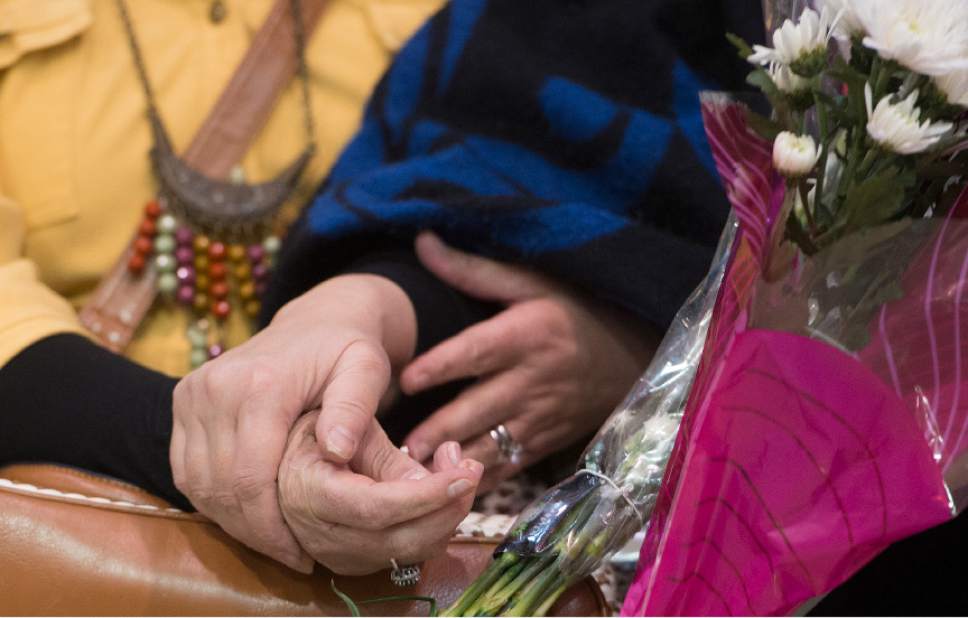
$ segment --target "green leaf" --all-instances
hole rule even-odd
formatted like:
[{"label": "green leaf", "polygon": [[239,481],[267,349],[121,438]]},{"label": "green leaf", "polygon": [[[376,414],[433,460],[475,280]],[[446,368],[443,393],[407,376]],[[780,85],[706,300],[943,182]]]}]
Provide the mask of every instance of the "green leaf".
[{"label": "green leaf", "polygon": [[848,190],[841,211],[845,219],[844,223],[847,231],[857,230],[887,222],[897,217],[910,202],[909,192],[916,182],[916,177],[913,172],[903,170],[893,164],[884,169],[859,182],[853,183]]},{"label": "green leaf", "polygon": [[746,60],[753,54],[753,50],[745,40],[733,33],[726,33],[726,38],[738,51],[741,59]]},{"label": "green leaf", "polygon": [[331,580],[331,587],[333,591],[344,603],[354,617],[360,617],[361,615],[360,611],[356,603],[347,595],[338,589],[333,578]]},{"label": "green leaf", "polygon": [[783,95],[776,86],[773,80],[770,76],[768,72],[762,69],[758,69],[751,72],[748,76],[746,80],[748,84],[761,90],[772,102],[776,100],[782,99]]},{"label": "green leaf", "polygon": [[747,109],[747,124],[757,135],[770,142],[774,142],[778,134],[785,129],[778,123],[755,112]]}]

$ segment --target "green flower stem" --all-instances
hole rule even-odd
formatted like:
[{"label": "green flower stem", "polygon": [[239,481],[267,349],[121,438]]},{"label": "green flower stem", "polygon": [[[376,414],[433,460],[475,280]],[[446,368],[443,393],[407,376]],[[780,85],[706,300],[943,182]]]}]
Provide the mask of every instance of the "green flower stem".
[{"label": "green flower stem", "polygon": [[546,597],[545,592],[561,580],[561,574],[554,565],[543,571],[526,586],[518,598],[502,615],[507,616],[527,616],[536,615],[535,610],[542,604]]},{"label": "green flower stem", "polygon": [[[823,200],[825,179],[829,153],[830,144],[829,143],[827,109],[819,94],[816,91],[814,97],[817,110],[820,133],[820,141],[821,153],[817,175],[816,193],[814,209],[819,209],[819,205]],[[805,203],[805,209],[810,211],[810,205]]]},{"label": "green flower stem", "polygon": [[553,605],[567,589],[567,581],[562,581],[553,589],[551,593],[547,595],[545,599],[539,607],[535,610],[534,614],[537,616],[546,616]]},{"label": "green flower stem", "polygon": [[[797,182],[797,186],[803,206],[803,210],[805,215],[811,238],[816,235],[818,231],[811,210],[809,200],[809,189],[805,180],[801,180]],[[796,216],[794,212],[792,216]]]},{"label": "green flower stem", "polygon": [[509,601],[514,593],[527,583],[529,576],[521,574],[529,567],[533,567],[536,562],[524,561],[512,566],[486,593],[482,594],[478,602],[473,605],[467,613],[476,614],[482,613],[489,615],[497,615]]},{"label": "green flower stem", "polygon": [[856,171],[855,177],[864,178],[868,176],[877,159],[880,149],[877,147],[872,147],[867,152]]},{"label": "green flower stem", "polygon": [[476,602],[479,596],[489,589],[491,585],[501,577],[505,571],[519,561],[519,556],[510,552],[506,552],[496,559],[489,566],[465,591],[452,606],[444,612],[443,616],[464,616],[467,609]]}]

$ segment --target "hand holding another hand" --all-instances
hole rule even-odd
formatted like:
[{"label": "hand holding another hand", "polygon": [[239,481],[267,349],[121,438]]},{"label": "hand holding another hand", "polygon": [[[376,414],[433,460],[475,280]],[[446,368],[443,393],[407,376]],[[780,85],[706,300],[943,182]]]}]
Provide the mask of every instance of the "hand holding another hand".
[{"label": "hand holding another hand", "polygon": [[436,451],[430,472],[391,444],[377,422],[373,421],[356,455],[349,465],[334,464],[324,459],[316,441],[314,429],[319,411],[300,418],[290,436],[279,474],[280,502],[285,519],[300,545],[315,559],[338,574],[359,575],[390,567],[391,558],[402,565],[420,562],[444,549],[454,530],[469,511],[484,468],[479,462],[462,458],[459,446],[453,442],[444,443]]},{"label": "hand holding another hand", "polygon": [[[175,485],[195,507],[241,542],[300,571],[311,572],[313,561],[286,525],[277,489],[277,477],[292,427],[305,411],[320,410],[314,428],[320,454],[337,465],[325,468],[320,461],[313,462],[324,474],[340,480],[350,474],[344,466],[356,457],[362,441],[375,439],[369,434],[375,411],[390,382],[392,368],[401,366],[411,357],[417,332],[412,305],[402,290],[385,278],[366,275],[350,275],[329,280],[285,306],[263,332],[183,378],[175,388],[170,459]],[[384,472],[378,463],[362,460],[366,470]],[[353,495],[342,495],[339,500],[351,500]],[[371,513],[382,523],[382,513]],[[309,466],[306,456],[298,460]]]}]

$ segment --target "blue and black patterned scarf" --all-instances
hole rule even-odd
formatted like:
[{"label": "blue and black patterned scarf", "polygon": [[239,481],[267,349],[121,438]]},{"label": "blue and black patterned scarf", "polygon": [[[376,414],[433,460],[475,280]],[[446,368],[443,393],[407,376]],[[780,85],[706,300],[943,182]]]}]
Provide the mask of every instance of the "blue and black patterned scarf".
[{"label": "blue and black patterned scarf", "polygon": [[757,0],[453,0],[405,45],[372,96],[363,124],[289,238],[283,264],[290,287],[301,278],[290,271],[305,271],[305,282],[316,281],[389,237],[409,241],[421,229],[433,229],[457,247],[503,260],[523,263],[633,312],[663,328],[707,268],[728,210],[703,133],[698,95],[702,89],[739,89],[746,69],[724,41],[727,28],[755,39],[761,20]]}]

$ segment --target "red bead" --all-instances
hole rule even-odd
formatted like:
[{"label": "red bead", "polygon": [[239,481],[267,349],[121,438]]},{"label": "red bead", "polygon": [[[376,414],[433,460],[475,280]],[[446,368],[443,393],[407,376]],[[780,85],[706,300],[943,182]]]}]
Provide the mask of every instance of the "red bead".
[{"label": "red bead", "polygon": [[208,255],[211,260],[216,261],[224,260],[227,251],[224,244],[216,241],[211,243],[208,248]]},{"label": "red bead", "polygon": [[217,281],[223,280],[226,277],[227,271],[226,265],[222,262],[215,262],[208,265],[208,273],[212,280]]},{"label": "red bead", "polygon": [[221,281],[217,281],[211,285],[210,293],[214,298],[219,300],[224,299],[228,296],[229,291],[229,287],[227,283],[223,280]]},{"label": "red bead", "polygon": [[212,311],[216,318],[221,319],[227,318],[231,311],[231,307],[228,301],[224,300],[218,300],[213,304]]},{"label": "red bead", "polygon": [[139,227],[139,234],[143,236],[150,237],[154,237],[157,231],[155,221],[151,219],[145,218],[142,222]]},{"label": "red bead", "polygon": [[153,243],[151,238],[143,235],[139,235],[134,244],[135,251],[139,254],[143,256],[150,254],[153,248]]},{"label": "red bead", "polygon": [[151,220],[158,218],[162,213],[162,209],[159,203],[155,200],[151,200],[146,204],[145,209],[145,213]]},{"label": "red bead", "polygon": [[130,257],[128,264],[128,269],[131,273],[136,274],[140,274],[144,269],[146,263],[144,255],[140,253],[135,253]]}]

